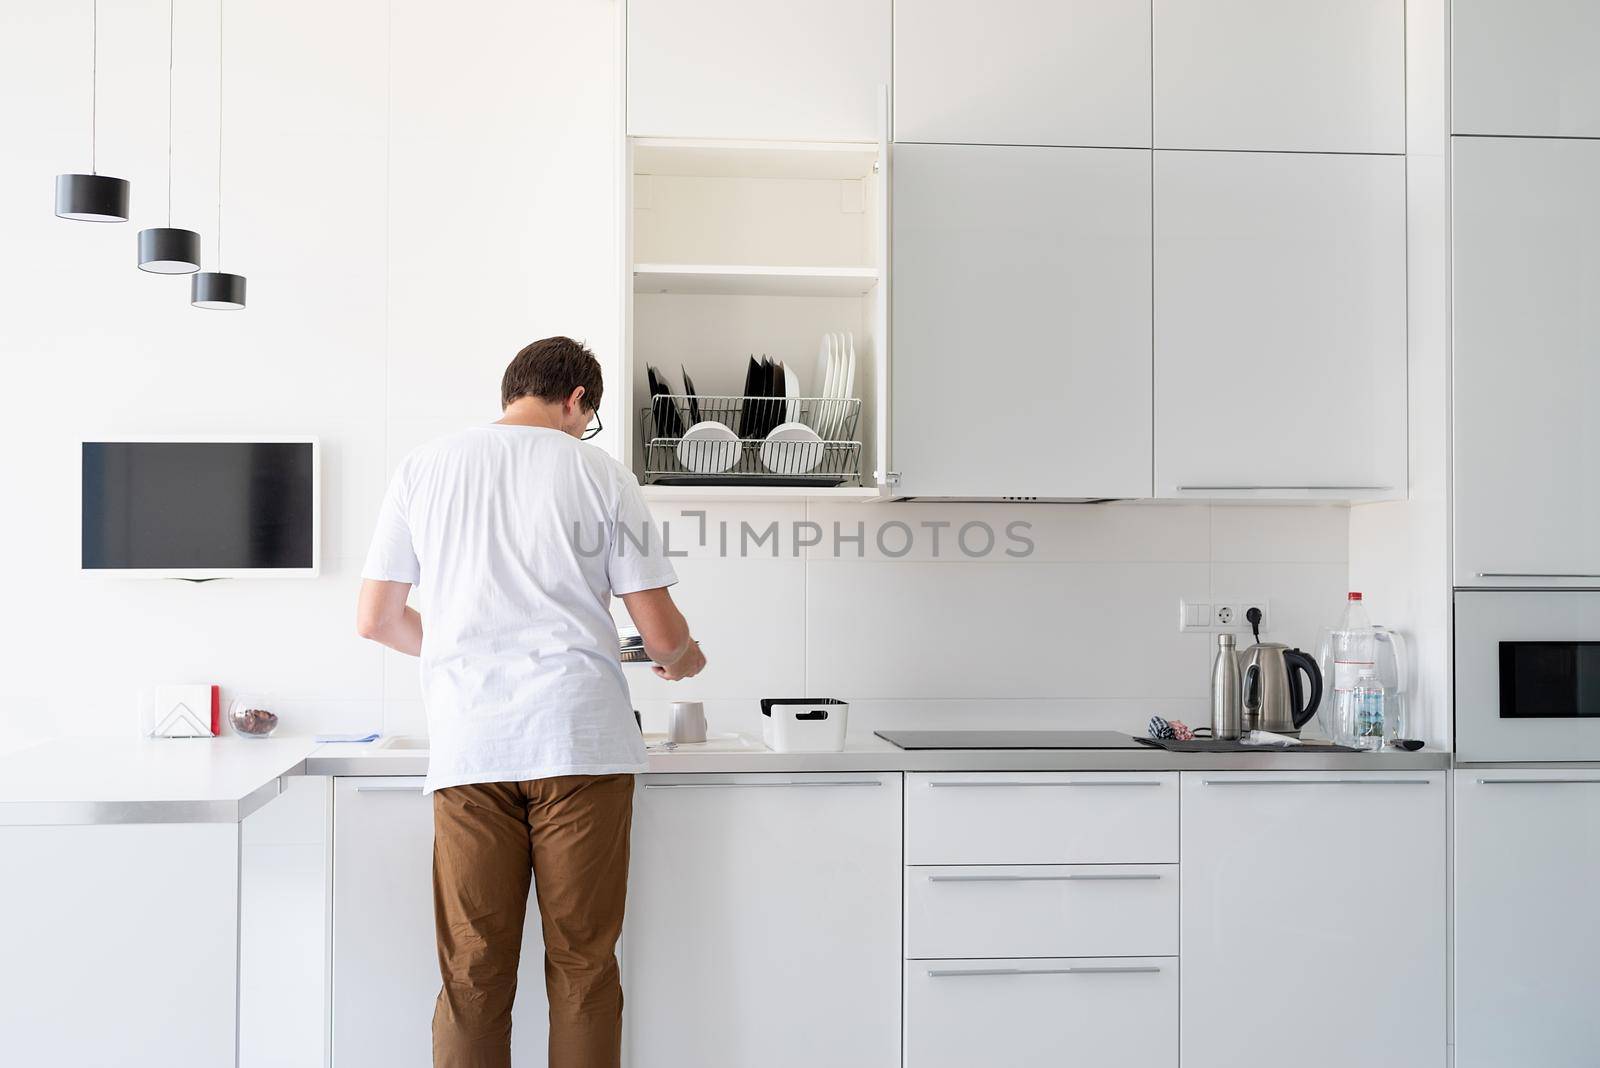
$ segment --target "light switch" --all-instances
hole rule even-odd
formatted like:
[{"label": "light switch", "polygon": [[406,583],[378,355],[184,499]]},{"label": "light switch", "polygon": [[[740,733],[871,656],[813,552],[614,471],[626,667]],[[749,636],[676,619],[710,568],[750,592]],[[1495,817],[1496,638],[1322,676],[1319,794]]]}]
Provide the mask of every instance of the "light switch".
[{"label": "light switch", "polygon": [[1208,603],[1203,603],[1180,601],[1180,631],[1203,630],[1209,629],[1212,624],[1212,606]]}]

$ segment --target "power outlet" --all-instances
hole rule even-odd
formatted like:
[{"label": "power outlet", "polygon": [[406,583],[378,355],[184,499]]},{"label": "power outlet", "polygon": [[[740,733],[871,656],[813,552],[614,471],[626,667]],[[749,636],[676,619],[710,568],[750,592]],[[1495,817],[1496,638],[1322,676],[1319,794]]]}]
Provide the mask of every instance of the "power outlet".
[{"label": "power outlet", "polygon": [[1248,617],[1250,609],[1255,608],[1260,610],[1261,619],[1259,628],[1262,634],[1268,633],[1271,625],[1271,618],[1268,601],[1260,598],[1241,599],[1236,606],[1236,621],[1234,625],[1240,629],[1248,631],[1250,627]]},{"label": "power outlet", "polygon": [[1216,604],[1214,608],[1214,622],[1217,627],[1228,628],[1235,625],[1235,621],[1242,618],[1237,607],[1230,604]]}]

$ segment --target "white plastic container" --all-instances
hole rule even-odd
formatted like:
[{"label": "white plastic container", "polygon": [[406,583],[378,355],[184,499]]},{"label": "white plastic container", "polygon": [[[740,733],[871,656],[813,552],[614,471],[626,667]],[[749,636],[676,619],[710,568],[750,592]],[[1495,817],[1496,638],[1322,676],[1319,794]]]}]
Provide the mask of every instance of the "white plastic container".
[{"label": "white plastic container", "polygon": [[849,704],[835,699],[814,699],[788,698],[784,699],[762,699],[763,727],[763,740],[767,747],[776,752],[838,752],[844,749]]}]

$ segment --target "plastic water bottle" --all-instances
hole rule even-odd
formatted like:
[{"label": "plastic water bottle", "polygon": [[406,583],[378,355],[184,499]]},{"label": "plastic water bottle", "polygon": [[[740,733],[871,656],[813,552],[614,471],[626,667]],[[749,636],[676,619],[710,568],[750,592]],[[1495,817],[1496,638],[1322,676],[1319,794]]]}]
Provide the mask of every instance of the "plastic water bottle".
[{"label": "plastic water bottle", "polygon": [[1376,633],[1366,613],[1360,592],[1353,591],[1348,594],[1346,608],[1340,623],[1330,634],[1328,651],[1330,684],[1332,694],[1334,741],[1344,744],[1359,745],[1355,702],[1356,690],[1363,672],[1376,670]]},{"label": "plastic water bottle", "polygon": [[1385,736],[1385,712],[1384,707],[1385,691],[1372,668],[1361,671],[1353,692],[1354,720],[1353,745],[1358,748],[1373,750],[1382,749]]}]

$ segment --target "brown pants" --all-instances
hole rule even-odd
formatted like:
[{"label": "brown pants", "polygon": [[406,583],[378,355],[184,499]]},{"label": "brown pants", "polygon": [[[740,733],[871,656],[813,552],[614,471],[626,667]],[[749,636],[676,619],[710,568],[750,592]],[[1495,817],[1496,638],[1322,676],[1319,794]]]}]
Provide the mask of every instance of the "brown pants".
[{"label": "brown pants", "polygon": [[545,943],[545,976],[549,1005],[549,1068],[613,1068],[620,1065],[622,994],[615,950],[624,916],[634,779],[631,775],[578,776],[444,788],[434,793],[434,906],[442,984],[433,1019],[434,1064],[439,1068],[510,1068],[511,1026],[530,877],[535,887]]}]

